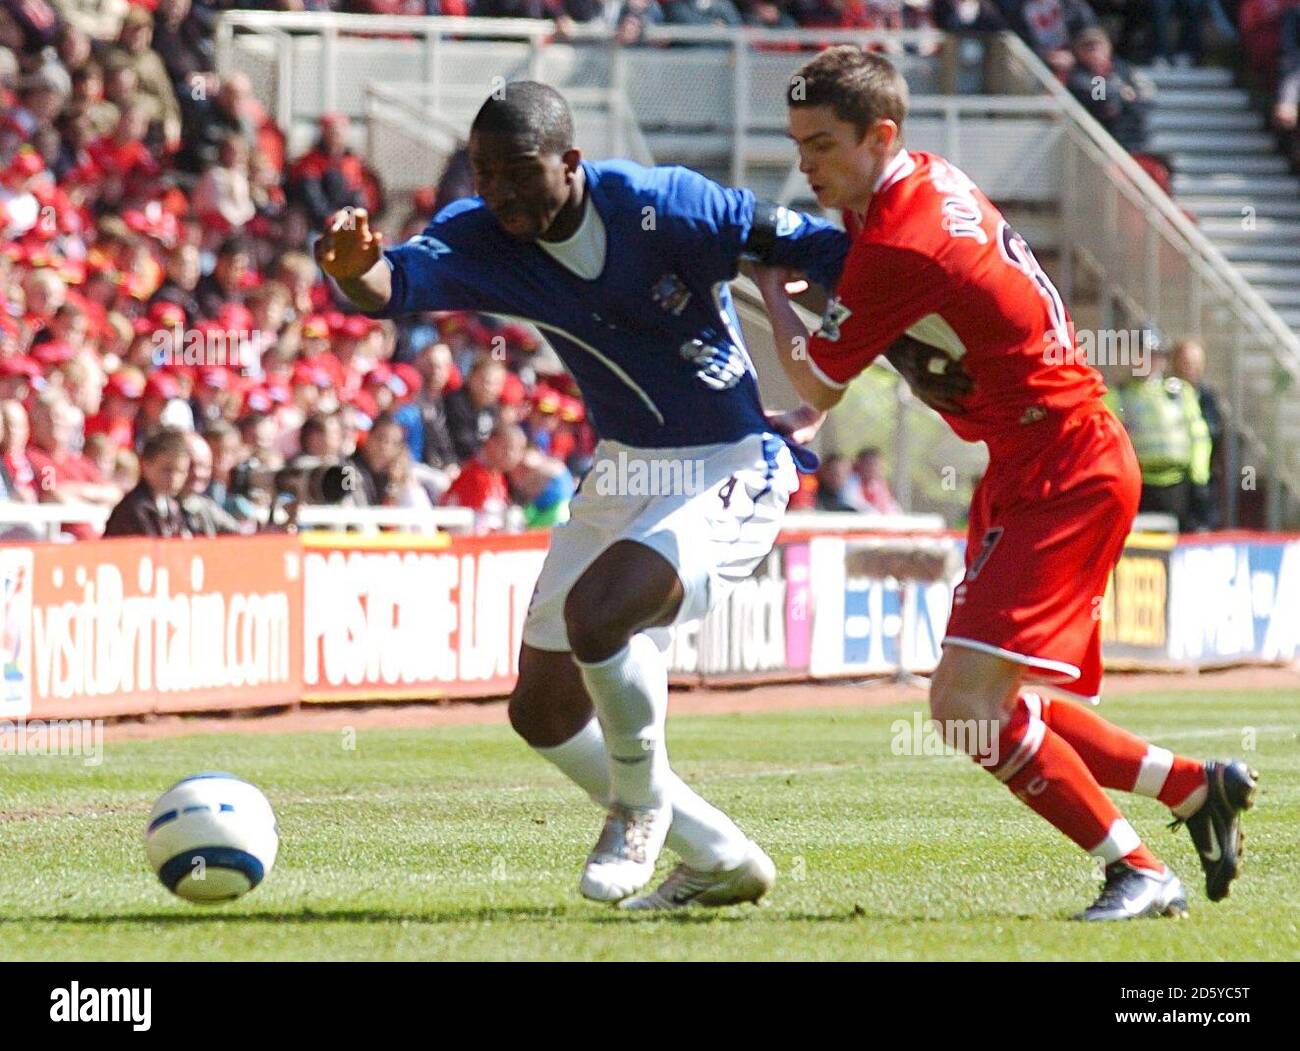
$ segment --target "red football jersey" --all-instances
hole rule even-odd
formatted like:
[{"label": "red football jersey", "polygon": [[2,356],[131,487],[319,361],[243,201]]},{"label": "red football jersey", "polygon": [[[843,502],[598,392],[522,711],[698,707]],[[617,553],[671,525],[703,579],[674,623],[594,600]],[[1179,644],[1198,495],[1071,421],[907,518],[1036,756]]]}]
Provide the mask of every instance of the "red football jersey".
[{"label": "red football jersey", "polygon": [[975,384],[963,415],[944,417],[960,437],[970,441],[987,441],[1015,433],[1022,425],[1104,395],[1102,376],[1075,353],[1074,328],[1060,296],[1026,244],[967,175],[936,154],[901,151],[886,168],[865,214],[844,216],[852,242],[837,292],[809,346],[811,362],[826,383],[842,387],[866,368],[904,332],[961,360]]}]

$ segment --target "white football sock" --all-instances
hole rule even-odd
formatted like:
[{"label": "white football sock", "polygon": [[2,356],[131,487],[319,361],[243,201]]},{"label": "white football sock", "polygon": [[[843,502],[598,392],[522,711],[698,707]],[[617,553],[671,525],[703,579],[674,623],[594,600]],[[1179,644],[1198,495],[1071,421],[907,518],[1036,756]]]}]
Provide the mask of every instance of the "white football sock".
[{"label": "white football sock", "polygon": [[633,636],[625,647],[607,659],[592,664],[576,661],[599,718],[610,759],[611,800],[631,807],[661,807],[666,803],[668,766],[664,733],[668,696],[667,661],[653,641],[642,632]]},{"label": "white football sock", "polygon": [[587,794],[602,809],[607,808],[609,800],[609,763],[600,726],[594,716],[576,735],[556,746],[533,748],[539,755],[554,765]]},{"label": "white football sock", "polygon": [[[668,776],[669,797],[674,808],[673,819],[665,844],[690,867],[706,871],[721,871],[733,868],[742,862],[748,850],[748,838],[726,815],[703,799],[670,770]],[[580,787],[603,809],[609,804],[609,763],[599,722],[594,718],[573,737],[557,746],[533,749],[541,756],[553,764]]]}]

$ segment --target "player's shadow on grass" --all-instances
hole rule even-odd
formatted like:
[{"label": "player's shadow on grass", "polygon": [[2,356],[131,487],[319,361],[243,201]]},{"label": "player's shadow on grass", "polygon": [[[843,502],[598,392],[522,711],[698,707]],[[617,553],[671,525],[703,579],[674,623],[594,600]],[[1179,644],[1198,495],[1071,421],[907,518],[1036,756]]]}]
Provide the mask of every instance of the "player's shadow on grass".
[{"label": "player's shadow on grass", "polygon": [[84,915],[58,914],[0,918],[0,932],[7,926],[53,923],[87,927],[106,927],[125,924],[180,926],[222,922],[231,923],[265,922],[284,923],[392,923],[436,924],[518,919],[557,920],[566,918],[563,907],[516,906],[446,909],[424,911],[354,910],[323,910],[306,908],[301,910],[250,911],[238,909],[226,909],[219,905],[174,912],[124,912],[113,915],[88,916]]},{"label": "player's shadow on grass", "polygon": [[213,906],[170,912],[131,912],[95,916],[60,914],[0,918],[0,932],[9,926],[51,923],[93,928],[128,924],[173,927],[183,927],[214,923],[272,922],[282,924],[360,923],[437,925],[512,920],[529,920],[602,925],[662,923],[686,926],[758,921],[830,924],[879,924],[900,925],[1019,921],[1036,922],[1060,917],[1031,913],[1002,913],[965,917],[937,914],[902,914],[859,906],[827,912],[792,911],[773,906],[755,907],[746,905],[717,909],[635,913],[583,903],[564,903],[551,906],[489,906],[430,909],[426,911],[367,909],[318,909],[250,911]]}]

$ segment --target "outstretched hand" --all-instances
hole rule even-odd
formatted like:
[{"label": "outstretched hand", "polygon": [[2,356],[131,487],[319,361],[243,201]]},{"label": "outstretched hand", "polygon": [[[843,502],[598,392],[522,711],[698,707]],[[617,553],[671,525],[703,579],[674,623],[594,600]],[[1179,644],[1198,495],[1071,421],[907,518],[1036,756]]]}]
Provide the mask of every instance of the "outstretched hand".
[{"label": "outstretched hand", "polygon": [[337,280],[357,278],[369,271],[381,258],[383,234],[369,228],[367,210],[358,208],[344,208],[330,217],[320,238],[314,248],[316,261],[326,273]]}]

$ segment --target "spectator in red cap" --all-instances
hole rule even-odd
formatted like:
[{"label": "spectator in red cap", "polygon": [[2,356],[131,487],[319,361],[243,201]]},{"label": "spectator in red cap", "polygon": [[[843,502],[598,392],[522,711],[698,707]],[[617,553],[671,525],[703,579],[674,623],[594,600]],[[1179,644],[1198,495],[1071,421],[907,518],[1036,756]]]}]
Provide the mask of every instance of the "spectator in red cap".
[{"label": "spectator in red cap", "polygon": [[190,454],[186,433],[164,427],[147,439],[140,453],[140,481],[112,510],[104,530],[104,537],[146,536],[164,538],[186,537],[192,535],[179,501],[190,470]]},{"label": "spectator in red cap", "polygon": [[136,418],[136,444],[141,446],[153,432],[168,425],[169,413],[177,411],[169,407],[181,401],[181,389],[177,379],[168,372],[154,371],[149,376],[144,386],[140,408]]},{"label": "spectator in red cap", "polygon": [[202,429],[215,420],[226,418],[237,409],[239,396],[235,388],[239,386],[238,378],[229,370],[217,365],[211,365],[199,369],[191,396],[191,409],[198,428]]},{"label": "spectator in red cap", "polygon": [[383,334],[380,323],[358,315],[331,317],[332,348],[335,356],[346,374],[364,375],[382,358]]},{"label": "spectator in red cap", "polygon": [[405,384],[386,363],[380,362],[364,375],[363,384],[374,399],[378,412],[386,412],[395,408],[398,402],[406,396],[408,392]]},{"label": "spectator in red cap", "polygon": [[122,369],[110,376],[105,384],[100,411],[88,419],[85,426],[86,435],[105,435],[116,449],[132,449],[135,444],[135,420],[139,410],[139,400],[144,392],[144,381],[134,369]]},{"label": "spectator in red cap", "polygon": [[544,453],[550,454],[555,436],[560,426],[560,412],[562,396],[550,388],[539,388],[524,426],[532,446]]}]

